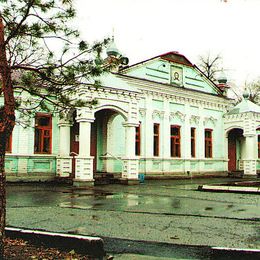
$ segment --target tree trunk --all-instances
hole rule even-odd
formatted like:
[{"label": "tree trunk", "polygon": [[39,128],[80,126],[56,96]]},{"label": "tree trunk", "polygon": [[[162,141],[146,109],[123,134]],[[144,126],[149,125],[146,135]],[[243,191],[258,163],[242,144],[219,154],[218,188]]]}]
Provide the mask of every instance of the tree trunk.
[{"label": "tree trunk", "polygon": [[[5,155],[4,154],[0,156],[0,233],[1,231],[0,238],[1,238],[0,243],[0,259],[4,259],[4,242],[3,244],[4,236],[6,234],[4,234],[6,219],[6,178],[4,168],[5,159]],[[0,145],[1,146],[5,145],[1,142]],[[3,153],[1,147],[0,148],[1,152],[0,153]],[[1,137],[0,140],[3,140]]]},{"label": "tree trunk", "polygon": [[5,166],[4,168],[5,160],[5,153],[6,141],[11,134],[15,123],[15,102],[12,82],[11,77],[11,70],[7,60],[6,49],[4,35],[4,26],[1,14],[0,15],[0,68],[1,92],[4,97],[4,107],[0,107],[0,222],[0,259],[4,259],[3,253],[4,247],[3,241],[5,233],[6,213],[6,183]]}]

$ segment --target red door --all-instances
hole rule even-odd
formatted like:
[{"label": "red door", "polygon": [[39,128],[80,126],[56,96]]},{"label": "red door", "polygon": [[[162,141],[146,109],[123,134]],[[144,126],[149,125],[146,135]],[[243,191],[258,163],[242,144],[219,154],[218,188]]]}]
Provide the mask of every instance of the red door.
[{"label": "red door", "polygon": [[229,157],[228,166],[228,171],[233,171],[237,170],[236,159],[236,139],[235,137],[231,135],[228,139],[228,159]]}]

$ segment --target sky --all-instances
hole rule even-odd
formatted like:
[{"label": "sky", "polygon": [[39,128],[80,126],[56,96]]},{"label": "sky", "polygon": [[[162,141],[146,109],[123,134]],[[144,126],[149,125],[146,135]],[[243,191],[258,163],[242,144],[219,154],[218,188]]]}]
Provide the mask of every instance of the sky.
[{"label": "sky", "polygon": [[200,55],[205,56],[209,54],[213,56],[219,54],[223,57],[221,66],[222,66],[230,82],[234,83],[239,86],[260,77],[260,0],[146,0],[76,0],[75,5],[77,12],[77,24],[81,32],[82,37],[89,42],[99,40],[114,35],[116,45],[123,55],[129,57],[130,65],[170,51],[177,51],[184,55],[193,63],[198,64],[198,58]]}]

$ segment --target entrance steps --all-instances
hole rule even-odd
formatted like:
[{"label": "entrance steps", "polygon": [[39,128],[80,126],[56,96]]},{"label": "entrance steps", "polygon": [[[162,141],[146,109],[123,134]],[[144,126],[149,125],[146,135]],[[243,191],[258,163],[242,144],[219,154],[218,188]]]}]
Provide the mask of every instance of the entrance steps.
[{"label": "entrance steps", "polygon": [[242,178],[244,174],[244,171],[242,170],[237,170],[235,171],[229,171],[228,173],[228,177],[233,178]]},{"label": "entrance steps", "polygon": [[96,172],[94,175],[95,184],[99,185],[112,184],[116,184],[120,183],[120,174],[114,173],[108,173],[100,172]]}]

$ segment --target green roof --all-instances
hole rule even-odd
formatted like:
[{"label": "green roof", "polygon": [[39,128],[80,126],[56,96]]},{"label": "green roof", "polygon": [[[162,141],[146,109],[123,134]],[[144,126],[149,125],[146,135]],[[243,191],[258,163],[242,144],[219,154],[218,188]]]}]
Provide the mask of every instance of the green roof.
[{"label": "green roof", "polygon": [[242,101],[239,103],[228,112],[227,115],[237,114],[251,112],[260,113],[260,106],[252,102],[247,98],[243,97]]}]

